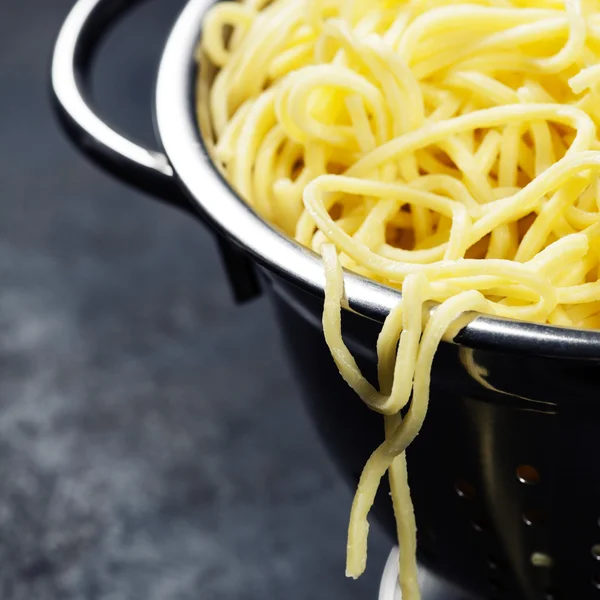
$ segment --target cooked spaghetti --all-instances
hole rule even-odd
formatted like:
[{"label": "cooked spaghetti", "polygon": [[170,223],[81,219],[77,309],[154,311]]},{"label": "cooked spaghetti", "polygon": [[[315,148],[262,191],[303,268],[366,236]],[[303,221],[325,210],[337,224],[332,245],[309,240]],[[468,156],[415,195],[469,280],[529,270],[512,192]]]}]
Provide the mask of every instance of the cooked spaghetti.
[{"label": "cooked spaghetti", "polygon": [[[357,578],[365,569],[369,511],[383,475],[389,475],[400,546],[400,583],[405,600],[420,598],[416,573],[416,530],[407,479],[406,450],[420,430],[427,409],[431,367],[436,349],[459,315],[472,311],[509,318],[583,328],[600,328],[600,88],[600,0],[246,0],[216,4],[206,16],[201,50],[219,69],[210,93],[216,157],[236,190],[263,217],[323,257],[326,279],[323,327],[327,343],[343,378],[369,407],[385,415],[385,441],[374,451],[363,470],[351,511],[347,552],[347,575]],[[401,301],[385,321],[377,345],[379,380],[377,388],[365,379],[342,339],[341,318],[344,294],[343,267],[402,291]],[[438,304],[429,317],[423,307],[430,301]]]}]

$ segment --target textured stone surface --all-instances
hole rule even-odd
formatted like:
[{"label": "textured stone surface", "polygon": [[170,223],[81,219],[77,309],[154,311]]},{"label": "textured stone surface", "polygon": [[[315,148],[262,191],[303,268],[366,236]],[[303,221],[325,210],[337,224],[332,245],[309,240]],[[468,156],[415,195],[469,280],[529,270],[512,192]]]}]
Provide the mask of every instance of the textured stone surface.
[{"label": "textured stone surface", "polygon": [[[343,577],[345,530],[351,495],[334,470],[310,425],[283,357],[277,333],[264,300],[242,308],[232,306],[211,238],[191,220],[124,188],[85,163],[61,137],[47,103],[47,70],[53,38],[70,0],[4,0],[0,9],[0,594],[1,600],[155,600],[220,599],[353,600],[374,598],[387,544],[374,530],[369,573],[357,583]],[[143,139],[150,139],[148,100],[160,44],[181,1],[157,0],[127,20],[110,41],[97,77],[99,105],[119,124]]]}]

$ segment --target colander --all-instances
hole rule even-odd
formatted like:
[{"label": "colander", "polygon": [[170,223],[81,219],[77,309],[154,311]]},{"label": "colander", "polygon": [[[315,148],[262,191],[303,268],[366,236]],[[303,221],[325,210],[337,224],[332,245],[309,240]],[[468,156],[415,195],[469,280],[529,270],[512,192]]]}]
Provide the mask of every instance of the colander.
[{"label": "colander", "polygon": [[[465,595],[492,600],[600,599],[600,461],[594,457],[600,452],[600,333],[478,317],[438,350],[433,369],[430,410],[424,428],[408,452],[410,479],[418,523],[419,559],[426,571],[455,584]],[[88,156],[118,177],[186,211],[210,226],[220,242],[226,270],[238,300],[247,300],[263,292],[271,302],[313,419],[342,471],[355,483],[368,455],[383,438],[382,418],[366,409],[339,377],[324,341],[320,322],[324,280],[320,258],[264,222],[235,195],[211,160],[212,142],[206,96],[215,71],[203,56],[198,67],[195,53],[208,0],[190,0],[176,21],[161,58],[154,105],[158,139],[165,153],[142,148],[112,129],[93,110],[84,85],[98,44],[117,16],[137,2],[122,0],[79,0],[72,9],[57,39],[52,66],[52,91],[60,119],[69,135]],[[367,376],[376,380],[375,342],[384,317],[399,300],[397,292],[356,275],[347,274],[347,293],[350,309],[344,313],[344,337]],[[390,499],[383,486],[373,512],[390,534],[394,533]]]}]

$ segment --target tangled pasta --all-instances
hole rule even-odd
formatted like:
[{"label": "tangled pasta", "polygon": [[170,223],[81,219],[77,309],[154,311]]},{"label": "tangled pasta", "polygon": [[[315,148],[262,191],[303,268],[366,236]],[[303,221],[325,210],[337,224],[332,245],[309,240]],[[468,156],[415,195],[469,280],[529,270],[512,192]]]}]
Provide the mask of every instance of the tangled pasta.
[{"label": "tangled pasta", "polygon": [[[569,327],[600,328],[600,50],[600,2],[593,0],[248,0],[215,4],[205,18],[201,49],[219,69],[209,95],[216,144],[215,154],[236,190],[262,217],[322,256],[327,280],[322,328],[342,377],[369,407],[385,415],[385,440],[365,465],[352,507],[347,547],[347,575],[357,577],[365,569],[369,512],[382,477],[388,472],[400,543],[400,582],[405,600],[420,598],[416,573],[416,530],[408,486],[405,451],[420,430],[427,409],[431,367],[436,349],[455,319],[467,311]],[[344,291],[342,267],[402,291],[402,299],[385,321],[378,341],[379,383],[377,389],[364,378],[342,338],[341,319]],[[422,316],[425,302],[439,303],[429,318]]]}]

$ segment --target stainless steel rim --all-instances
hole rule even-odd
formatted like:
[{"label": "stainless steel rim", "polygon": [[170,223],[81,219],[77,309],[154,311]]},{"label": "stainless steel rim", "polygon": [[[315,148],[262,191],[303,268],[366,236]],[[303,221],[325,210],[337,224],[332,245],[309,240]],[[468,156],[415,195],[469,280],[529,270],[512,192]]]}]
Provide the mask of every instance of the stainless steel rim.
[{"label": "stainless steel rim", "polygon": [[[201,29],[202,18],[210,2],[206,0],[190,0],[175,24],[167,42],[160,65],[156,93],[156,121],[160,139],[177,177],[200,211],[219,232],[251,254],[257,262],[271,272],[317,295],[323,295],[324,279],[321,261],[317,255],[291,240],[266,223],[239,198],[213,165],[198,130],[194,108],[196,68],[194,56]],[[454,338],[454,342],[473,348],[527,354],[600,360],[600,332],[565,328],[480,316],[469,324]],[[381,322],[400,298],[399,292],[352,273],[346,273],[346,288],[349,307],[355,312]]]}]

